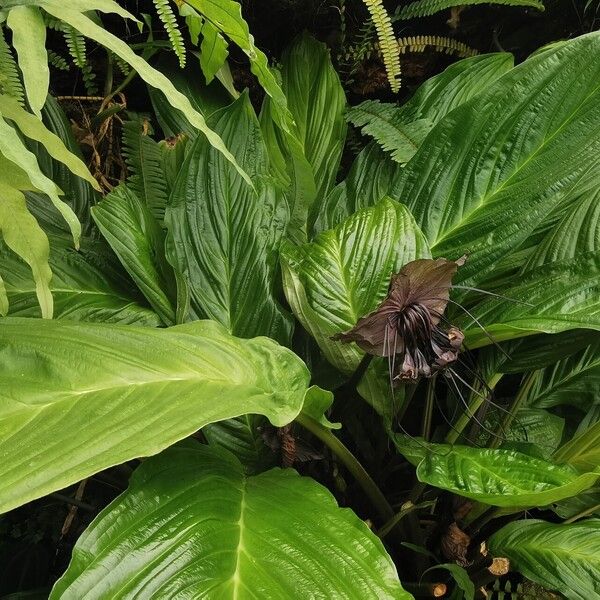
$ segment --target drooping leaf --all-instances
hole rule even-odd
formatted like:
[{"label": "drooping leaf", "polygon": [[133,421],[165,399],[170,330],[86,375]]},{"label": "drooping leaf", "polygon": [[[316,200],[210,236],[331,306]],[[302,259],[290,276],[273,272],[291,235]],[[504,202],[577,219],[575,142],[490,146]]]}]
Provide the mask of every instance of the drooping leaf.
[{"label": "drooping leaf", "polygon": [[34,188],[48,195],[51,201],[66,221],[72,234],[76,246],[78,245],[81,234],[81,226],[73,210],[59,198],[59,191],[55,183],[42,173],[36,159],[35,155],[26,148],[16,132],[4,119],[0,110],[0,153],[20,169],[25,172]]},{"label": "drooping leaf", "polygon": [[41,119],[41,110],[45,103],[48,92],[50,74],[47,54],[45,46],[46,38],[46,29],[43,18],[38,7],[22,5],[11,8],[8,13],[7,23],[13,33],[12,42],[18,56],[19,66],[23,75],[23,82],[29,105],[34,113]]},{"label": "drooping leaf", "polygon": [[255,476],[245,476],[241,464],[229,453],[191,442],[188,446],[175,447],[147,461],[134,473],[128,490],[104,510],[82,536],[74,550],[71,565],[52,591],[50,599],[77,597],[118,599],[142,594],[149,597],[209,597],[238,599],[264,597],[372,598],[407,600],[413,597],[402,589],[394,566],[381,542],[351,510],[338,508],[336,501],[324,487],[292,470],[274,469]]},{"label": "drooping leaf", "polygon": [[309,378],[307,367],[292,353],[269,339],[242,340],[232,337],[220,326],[210,321],[190,323],[167,329],[154,329],[131,326],[8,318],[0,320],[0,392],[4,400],[0,409],[0,449],[5,465],[0,476],[0,512],[4,512],[31,500],[67,486],[96,472],[135,457],[153,455],[209,423],[249,413],[264,414],[278,427],[288,423],[300,413]]},{"label": "drooping leaf", "polygon": [[[49,254],[49,244],[47,236],[27,209],[25,197],[19,190],[0,182],[0,232],[7,246],[27,263],[32,271],[27,274],[27,280],[31,279],[32,273],[35,284],[34,293],[44,318],[53,318],[53,298],[49,285],[52,275],[48,262]],[[6,286],[10,283],[7,279],[9,269],[6,261],[2,261],[0,272],[3,278],[3,308],[8,309],[8,300],[6,296]]]},{"label": "drooping leaf", "polygon": [[595,33],[580,37],[528,60],[511,70],[483,92],[445,117],[432,131],[400,175],[391,193],[393,197],[405,199],[429,241],[434,255],[453,259],[468,253],[469,259],[456,281],[480,282],[493,267],[498,259],[519,246],[565,197],[575,193],[580,182],[595,169],[600,161],[600,101],[600,89],[596,84],[600,62],[591,57],[600,56],[600,35]]},{"label": "drooping leaf", "polygon": [[270,176],[268,158],[258,123],[247,95],[243,94],[235,103],[215,116],[214,126],[243,167],[255,181],[257,193],[225,162],[203,138],[197,138],[188,152],[171,197],[165,219],[168,228],[167,255],[177,271],[184,275],[190,290],[190,313],[193,318],[211,318],[223,324],[235,334],[244,337],[266,335],[282,341],[289,340],[292,328],[291,317],[279,306],[273,294],[276,266],[276,252],[287,223],[287,207],[282,194]]},{"label": "drooping leaf", "polygon": [[[148,85],[155,87],[163,92],[173,107],[182,111],[191,124],[205,135],[210,144],[220,152],[234,167],[242,177],[250,183],[248,176],[239,166],[219,136],[208,127],[202,114],[193,108],[187,97],[177,90],[168,78],[154,68],[145,60],[134,52],[127,43],[97,24],[82,12],[73,7],[57,6],[54,0],[36,0],[40,5],[54,17],[63,21],[84,35],[109,49],[135,69]],[[98,6],[91,6],[84,10],[96,9],[101,10]]]},{"label": "drooping leaf", "polygon": [[130,188],[123,184],[113,190],[102,202],[92,209],[95,222],[126,270],[135,282],[150,304],[166,325],[174,325],[176,320],[176,300],[177,296],[175,276],[172,267],[168,264],[165,254],[165,235],[150,211]]},{"label": "drooping leaf", "polygon": [[375,309],[386,296],[392,274],[397,273],[403,265],[417,258],[427,257],[429,252],[425,241],[407,208],[387,197],[373,207],[358,211],[334,229],[319,234],[313,242],[300,246],[287,245],[281,252],[285,293],[294,313],[304,327],[315,339],[329,362],[344,373],[351,374],[357,367],[364,353],[355,345],[332,340],[333,335],[350,330],[360,318]]},{"label": "drooping leaf", "polygon": [[558,590],[570,600],[588,600],[600,594],[600,519],[590,519],[579,523],[563,525],[553,524],[538,520],[517,521],[506,525],[489,539],[488,544],[490,552],[499,557],[508,557],[512,567],[530,579],[552,589]]},{"label": "drooping leaf", "polygon": [[[49,264],[52,270],[49,286],[54,302],[54,318],[87,321],[143,325],[151,327],[159,326],[162,322],[155,313],[141,304],[139,298],[132,296],[133,282],[122,273],[119,265],[109,253],[110,249],[99,242],[83,237],[80,251],[75,250],[70,239],[65,236],[50,235],[50,251]],[[36,287],[26,264],[0,243],[0,262],[10,303],[10,315],[21,317],[40,317],[40,309],[36,296]]]},{"label": "drooping leaf", "polygon": [[[472,57],[456,62],[440,74],[430,78],[418,88],[413,97],[404,105],[398,108],[402,115],[402,122],[407,124],[420,119],[428,119],[435,124],[453,110],[483,92],[512,67],[513,62],[512,55],[505,53],[499,53]],[[373,205],[389,192],[393,184],[394,176],[398,175],[398,165],[372,142],[359,155],[353,164],[347,179],[334,188],[321,205],[315,223],[315,233],[334,227],[358,209]],[[409,199],[401,198],[404,202]]]},{"label": "drooping leaf", "polygon": [[600,471],[581,473],[567,465],[561,465],[509,450],[478,448],[457,445],[429,444],[429,450],[418,464],[417,475],[420,481],[490,505],[509,507],[526,507],[543,506],[575,495],[593,486],[600,475]]},{"label": "drooping leaf", "polygon": [[482,302],[472,310],[472,315],[464,315],[465,343],[473,348],[491,344],[490,336],[496,341],[510,340],[537,333],[557,333],[573,329],[586,328],[600,330],[600,252],[581,255],[574,259],[554,262],[531,270],[518,277],[512,287],[505,287],[501,293],[509,299],[491,298]]}]

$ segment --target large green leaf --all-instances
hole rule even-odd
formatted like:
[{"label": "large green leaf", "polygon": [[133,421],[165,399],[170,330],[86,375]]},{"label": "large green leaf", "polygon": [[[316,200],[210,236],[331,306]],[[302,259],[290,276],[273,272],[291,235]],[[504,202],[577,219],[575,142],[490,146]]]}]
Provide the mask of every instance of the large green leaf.
[{"label": "large green leaf", "polygon": [[294,135],[301,141],[304,154],[312,168],[316,187],[316,198],[324,198],[335,181],[340,162],[346,135],[346,123],[343,115],[346,103],[345,94],[338,75],[333,67],[327,47],[307,34],[303,34],[286,51],[282,58],[282,88],[287,97],[289,109],[295,121]]},{"label": "large green leaf", "polygon": [[222,327],[211,321],[196,322],[165,329],[154,329],[130,326],[9,318],[0,319],[0,449],[4,464],[0,478],[0,512],[4,512],[31,500],[67,486],[94,473],[133,458],[154,454],[209,423],[249,413],[264,414],[277,426],[288,424],[300,412],[309,381],[308,369],[293,353],[266,338],[243,340],[232,337]]},{"label": "large green leaf", "polygon": [[533,57],[511,70],[483,92],[445,117],[431,132],[399,177],[390,195],[406,200],[432,247],[433,254],[451,259],[469,253],[469,262],[458,272],[456,281],[481,281],[501,257],[521,244],[544,218],[568,196],[575,193],[584,177],[594,172],[597,186],[600,157],[600,59],[600,33],[583,36]]},{"label": "large green leaf", "polygon": [[165,218],[168,229],[167,255],[177,271],[183,273],[190,290],[190,313],[193,318],[211,318],[225,325],[232,333],[245,337],[266,335],[282,341],[289,340],[292,328],[291,318],[279,305],[274,296],[274,283],[277,264],[276,252],[287,223],[287,206],[282,194],[269,174],[269,164],[259,125],[247,95],[243,94],[236,102],[216,115],[214,125],[242,166],[253,178],[257,192],[250,188],[234,169],[201,137],[197,138],[189,151],[174,188]]},{"label": "large green leaf", "polygon": [[526,507],[543,506],[575,495],[593,486],[600,476],[600,472],[580,473],[575,469],[567,465],[560,465],[510,450],[473,448],[465,446],[450,446],[442,444],[430,444],[424,458],[419,463],[417,469],[417,477],[423,482],[487,504],[508,507]]},{"label": "large green leaf", "polygon": [[[509,443],[514,442],[534,445],[543,458],[549,458],[561,443],[565,421],[564,419],[543,409],[523,408],[517,411],[511,427],[506,433],[506,437]],[[594,466],[587,470],[594,470]]]},{"label": "large green leaf", "polygon": [[123,183],[113,190],[102,202],[92,209],[94,219],[104,236],[127,271],[161,319],[167,325],[175,324],[177,295],[175,275],[165,256],[165,234],[147,206]]},{"label": "large green leaf", "polygon": [[[161,321],[155,313],[141,304],[131,293],[133,285],[130,279],[126,278],[110,255],[110,249],[98,242],[83,238],[81,249],[76,252],[69,237],[51,235],[49,264],[52,270],[49,288],[54,300],[54,317],[63,319],[143,325],[153,327],[161,325]],[[9,315],[23,317],[40,317],[40,309],[36,297],[36,288],[25,263],[0,243],[0,261],[10,304]]]},{"label": "large green leaf", "polygon": [[23,75],[23,81],[29,105],[34,113],[41,118],[41,110],[44,105],[48,92],[50,75],[47,54],[45,46],[46,38],[46,29],[43,18],[38,7],[34,6],[16,6],[8,11],[7,23],[13,32],[12,43],[18,55],[19,67]]},{"label": "large green leaf", "polygon": [[499,557],[509,557],[512,567],[518,570],[530,579],[550,588],[558,590],[570,600],[588,600],[600,596],[600,519],[590,519],[579,523],[564,525],[551,524],[538,520],[519,521],[506,525],[489,539],[488,544],[490,552]]},{"label": "large green leaf", "polygon": [[577,258],[554,262],[531,270],[519,276],[512,287],[503,287],[502,294],[508,298],[489,298],[470,311],[479,323],[474,321],[471,315],[464,316],[465,342],[472,348],[490,344],[490,336],[497,341],[509,340],[537,333],[557,333],[571,329],[586,328],[600,330],[600,252],[581,254]]},{"label": "large green leaf", "polygon": [[105,509],[80,538],[74,550],[71,564],[50,595],[51,600],[71,598],[114,599],[137,597],[168,598],[213,598],[238,600],[254,598],[318,599],[341,598],[351,599],[366,598],[407,600],[413,597],[402,589],[394,566],[381,542],[351,510],[338,508],[336,501],[326,489],[311,479],[299,476],[295,471],[275,469],[255,476],[245,476],[241,465],[231,454],[194,443],[172,448],[145,463],[134,473],[128,490]]},{"label": "large green leaf", "polygon": [[[397,108],[400,123],[406,124],[425,119],[435,124],[453,110],[484,91],[513,66],[512,54],[498,53],[473,57],[456,62],[440,74],[429,79],[420,86],[412,98],[404,105]],[[358,209],[373,205],[389,192],[395,177],[401,172],[397,164],[376,145],[372,142],[361,152],[355,161],[346,180],[334,188],[321,204],[315,225],[315,231],[319,232],[334,227]],[[409,198],[400,198],[407,202]]]},{"label": "large green leaf", "polygon": [[294,313],[304,327],[315,339],[329,362],[346,374],[353,373],[364,354],[356,345],[331,340],[331,336],[351,329],[359,318],[374,310],[386,296],[392,274],[398,272],[403,265],[415,259],[430,256],[427,244],[406,207],[388,198],[372,207],[358,211],[334,229],[319,234],[313,242],[299,246],[287,245],[282,252],[282,262],[285,293]]},{"label": "large green leaf", "polygon": [[[167,77],[155,69],[145,60],[131,49],[128,44],[99,25],[74,6],[65,7],[64,3],[58,3],[54,0],[36,0],[49,14],[66,23],[84,35],[109,49],[135,69],[148,85],[152,86],[162,91],[173,107],[181,111],[193,126],[202,132],[211,145],[219,151],[236,169],[240,175],[250,183],[250,179],[244,170],[240,167],[219,136],[208,127],[202,114],[193,108],[189,100],[185,95],[178,91]],[[99,3],[95,0],[85,10],[101,9],[102,4],[116,7],[109,12],[118,12],[117,9],[121,10],[114,2],[108,3]]]}]

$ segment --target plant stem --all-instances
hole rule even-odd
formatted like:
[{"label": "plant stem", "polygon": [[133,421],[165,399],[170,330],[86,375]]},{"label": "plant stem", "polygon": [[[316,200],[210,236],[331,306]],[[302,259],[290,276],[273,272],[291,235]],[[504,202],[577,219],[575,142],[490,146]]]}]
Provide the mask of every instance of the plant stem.
[{"label": "plant stem", "polygon": [[423,416],[422,435],[424,441],[428,442],[431,434],[431,426],[433,410],[435,390],[436,380],[437,376],[435,375],[428,380],[427,385],[425,408]]},{"label": "plant stem", "polygon": [[295,420],[323,442],[335,455],[354,477],[374,506],[377,510],[384,521],[387,521],[394,516],[394,511],[379,488],[355,456],[350,451],[330,430],[307,415],[301,413]]},{"label": "plant stem", "polygon": [[574,522],[580,519],[596,512],[600,511],[600,504],[596,505],[586,509],[575,515],[563,521],[564,524],[569,524]]},{"label": "plant stem", "polygon": [[107,65],[103,96],[106,97],[111,93],[113,85],[114,61],[114,57],[111,51],[107,50]]},{"label": "plant stem", "polygon": [[496,448],[501,444],[517,413],[520,409],[525,401],[532,387],[535,383],[541,372],[539,370],[528,373],[516,396],[510,409],[504,418],[496,433],[496,435],[491,441],[489,445],[490,448]]},{"label": "plant stem", "polygon": [[[486,400],[486,396],[481,392],[479,388],[475,388],[478,393],[471,392],[469,404],[467,409],[465,409],[457,421],[453,429],[450,431],[446,437],[446,442],[449,444],[455,444],[472,418]],[[487,387],[491,390],[493,390],[503,375],[499,373],[494,373],[487,382]]]}]

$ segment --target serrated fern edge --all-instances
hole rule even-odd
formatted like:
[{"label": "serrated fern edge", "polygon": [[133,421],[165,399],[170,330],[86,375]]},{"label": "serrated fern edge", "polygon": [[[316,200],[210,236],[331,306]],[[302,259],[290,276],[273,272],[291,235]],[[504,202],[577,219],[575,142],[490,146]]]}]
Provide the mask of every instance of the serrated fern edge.
[{"label": "serrated fern edge", "polygon": [[182,34],[171,6],[168,0],[152,0],[157,11],[159,18],[164,26],[172,46],[173,50],[178,58],[181,69],[185,66],[186,60],[186,53],[185,46]]}]

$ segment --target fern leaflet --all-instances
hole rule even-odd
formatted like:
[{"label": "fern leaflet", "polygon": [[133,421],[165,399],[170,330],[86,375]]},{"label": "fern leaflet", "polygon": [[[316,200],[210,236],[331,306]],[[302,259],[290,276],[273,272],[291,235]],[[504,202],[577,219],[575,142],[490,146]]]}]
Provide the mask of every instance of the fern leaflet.
[{"label": "fern leaflet", "polygon": [[22,104],[24,103],[24,92],[18,69],[16,62],[6,41],[4,35],[4,29],[0,26],[0,90],[5,94],[12,96]]},{"label": "fern leaflet", "polygon": [[463,43],[448,37],[438,36],[413,36],[400,38],[397,41],[399,53],[403,54],[407,52],[424,52],[429,46],[439,53],[452,54],[464,58],[477,55],[478,51],[470,47]]},{"label": "fern leaflet", "polygon": [[382,55],[388,79],[393,92],[398,92],[401,84],[401,70],[396,41],[390,16],[385,8],[383,4],[383,0],[363,0],[370,14],[376,30],[379,42],[379,48]]},{"label": "fern leaflet", "polygon": [[347,119],[354,125],[361,128],[362,133],[373,137],[383,150],[391,153],[392,159],[399,163],[404,164],[413,156],[421,143],[434,124],[429,119],[421,119],[410,122],[405,122],[403,110],[396,105],[372,100],[368,100],[350,109],[347,114]]},{"label": "fern leaflet", "polygon": [[50,49],[47,51],[48,55],[48,61],[50,65],[59,70],[64,71],[69,71],[69,66],[65,58],[54,51]]},{"label": "fern leaflet", "polygon": [[464,6],[484,4],[495,4],[530,7],[543,11],[544,7],[543,3],[538,0],[417,0],[403,7],[399,14],[399,18],[404,20],[419,17],[428,16],[456,6]]},{"label": "fern leaflet", "polygon": [[174,51],[178,58],[181,69],[185,66],[186,58],[186,52],[183,37],[171,6],[168,0],[153,0],[156,9],[159,17],[165,28]]}]

